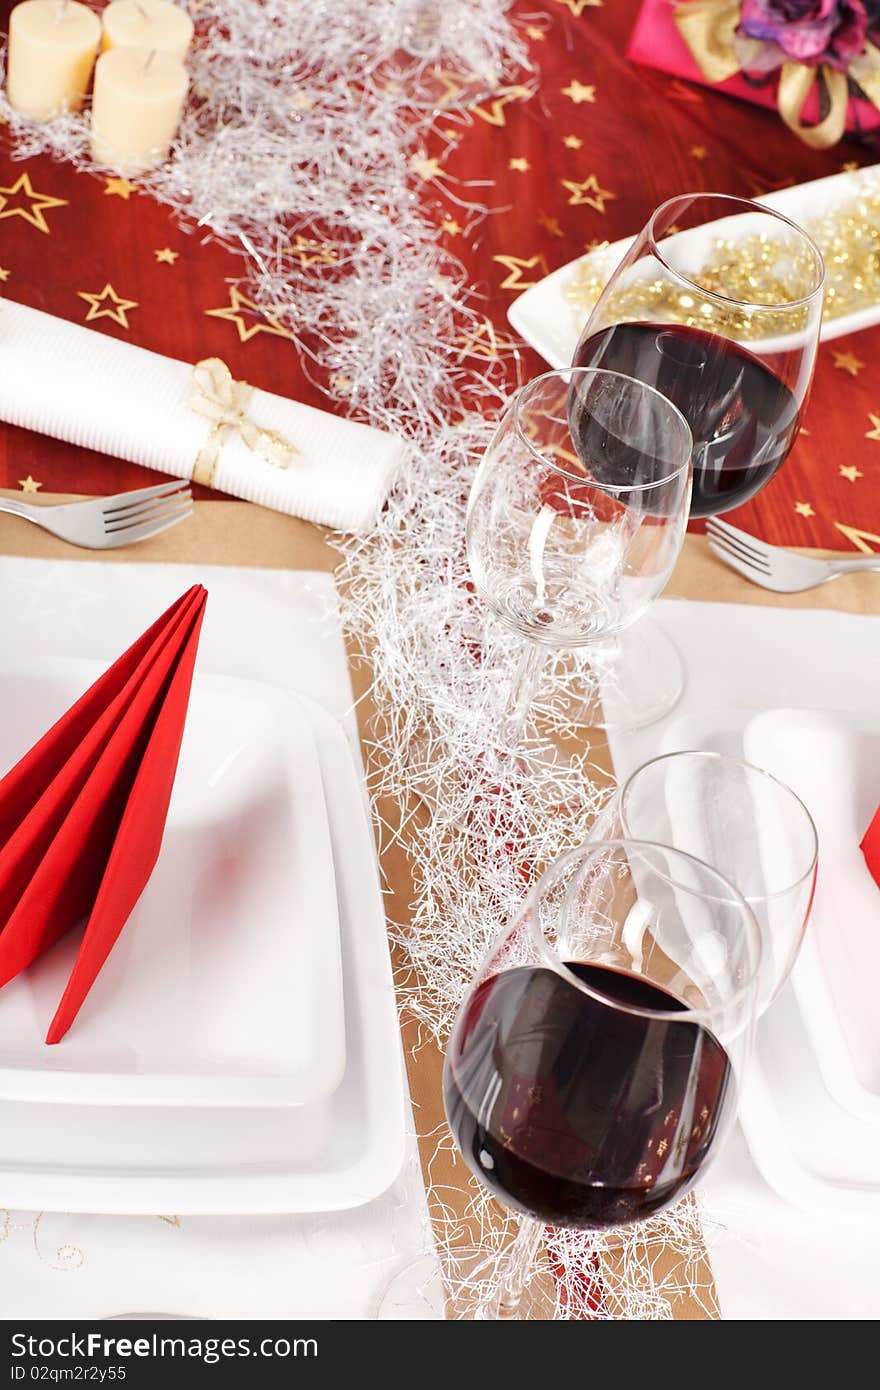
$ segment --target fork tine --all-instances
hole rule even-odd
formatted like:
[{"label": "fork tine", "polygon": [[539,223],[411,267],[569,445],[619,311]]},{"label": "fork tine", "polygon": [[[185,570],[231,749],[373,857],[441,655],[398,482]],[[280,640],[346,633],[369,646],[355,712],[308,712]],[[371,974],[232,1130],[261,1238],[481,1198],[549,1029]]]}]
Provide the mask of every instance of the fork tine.
[{"label": "fork tine", "polygon": [[174,515],[170,518],[160,523],[151,522],[119,532],[108,534],[106,538],[106,545],[116,547],[130,545],[156,536],[180,523],[192,514],[193,509],[191,506]]},{"label": "fork tine", "polygon": [[103,514],[105,525],[110,525],[120,521],[146,515],[160,507],[180,501],[192,501],[191,491],[186,487],[135,503]]},{"label": "fork tine", "polygon": [[165,483],[110,496],[102,500],[104,513],[119,511],[137,503],[146,501],[153,498],[169,495],[183,487],[189,487],[189,482],[184,479],[172,479]]},{"label": "fork tine", "polygon": [[708,533],[710,543],[730,554],[737,556],[742,562],[764,573],[770,573],[771,567],[770,558],[750,551],[736,542],[714,533]]},{"label": "fork tine", "polygon": [[770,577],[768,572],[759,570],[739,557],[736,553],[710,540],[709,548],[723,563],[754,583],[761,585],[762,579]]},{"label": "fork tine", "polygon": [[717,517],[710,517],[707,522],[707,529],[718,538],[722,538],[739,544],[742,549],[750,551],[764,558],[769,556],[771,548],[763,542]]},{"label": "fork tine", "polygon": [[104,527],[105,535],[112,537],[125,537],[135,531],[160,525],[166,521],[174,519],[179,515],[189,515],[193,505],[189,503],[181,507],[166,508],[142,518],[137,517],[123,524]]},{"label": "fork tine", "polygon": [[166,497],[154,499],[141,506],[119,513],[104,517],[104,527],[108,532],[120,529],[125,526],[136,524],[157,518],[163,513],[176,506],[189,504],[193,501],[189,490]]}]

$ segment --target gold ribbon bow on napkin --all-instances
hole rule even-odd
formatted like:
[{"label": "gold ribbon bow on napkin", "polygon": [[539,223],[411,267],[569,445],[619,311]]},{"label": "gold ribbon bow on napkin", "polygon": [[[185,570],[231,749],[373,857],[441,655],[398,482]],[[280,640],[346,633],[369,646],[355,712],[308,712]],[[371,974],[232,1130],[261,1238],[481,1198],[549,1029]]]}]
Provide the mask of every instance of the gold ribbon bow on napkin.
[{"label": "gold ribbon bow on napkin", "polygon": [[219,357],[199,361],[193,369],[192,383],[195,389],[187,403],[192,410],[213,422],[214,426],[200,451],[193,468],[192,481],[212,487],[223,444],[224,430],[235,429],[247,447],[260,458],[275,467],[286,469],[299,451],[291,442],[276,432],[261,427],[248,417],[246,412],[255,388],[245,382],[236,381],[225,363]]},{"label": "gold ribbon bow on napkin", "polygon": [[[840,139],[845,129],[848,99],[847,75],[825,63],[817,67],[785,60],[780,67],[777,102],[782,121],[808,146],[819,149],[829,148]],[[763,47],[762,43],[737,34],[742,5],[740,0],[686,0],[674,9],[675,23],[705,78],[712,83],[721,82],[749,68],[749,57]],[[862,55],[851,65],[850,72],[874,105],[880,105],[880,53],[869,41]],[[815,125],[805,125],[801,119],[804,107],[815,81],[820,81],[827,96],[828,108],[824,117]]]}]

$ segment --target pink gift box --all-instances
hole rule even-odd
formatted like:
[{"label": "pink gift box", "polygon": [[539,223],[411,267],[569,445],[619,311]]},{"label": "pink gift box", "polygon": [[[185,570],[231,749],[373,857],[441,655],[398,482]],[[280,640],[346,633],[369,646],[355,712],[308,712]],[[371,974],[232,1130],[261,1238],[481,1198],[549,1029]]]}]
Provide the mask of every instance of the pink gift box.
[{"label": "pink gift box", "polygon": [[[710,83],[703,75],[675,24],[673,16],[676,0],[644,0],[626,54],[632,61],[656,68],[680,78],[713,88],[768,108],[776,109],[776,81],[773,73],[758,86],[738,75],[719,83]],[[851,133],[863,133],[880,127],[880,110],[867,100],[851,98],[848,105],[846,129]],[[818,98],[814,89],[810,94],[803,113],[804,122],[813,123],[819,119]]]}]

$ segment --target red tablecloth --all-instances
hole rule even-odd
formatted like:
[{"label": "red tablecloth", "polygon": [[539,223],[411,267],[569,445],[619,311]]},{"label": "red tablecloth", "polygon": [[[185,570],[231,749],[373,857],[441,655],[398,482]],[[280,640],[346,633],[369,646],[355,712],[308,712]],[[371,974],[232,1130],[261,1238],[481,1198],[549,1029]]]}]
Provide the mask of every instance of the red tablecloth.
[{"label": "red tablecloth", "polygon": [[[822,154],[803,147],[774,114],[628,63],[624,55],[639,0],[547,0],[539,15],[531,2],[515,7],[540,73],[536,92],[514,86],[473,109],[470,124],[449,123],[456,140],[425,151],[424,193],[454,252],[467,267],[498,336],[509,336],[505,310],[519,291],[593,244],[636,231],[656,204],[677,192],[703,189],[751,195],[873,161],[873,150],[846,142]],[[214,354],[226,360],[236,377],[328,408],[328,401],[306,378],[295,347],[279,328],[234,295],[243,267],[235,256],[178,228],[167,210],[123,181],[91,177],[44,157],[16,163],[0,141],[0,293],[158,351],[191,361]],[[880,550],[880,328],[822,346],[805,431],[778,477],[733,519],[779,543]],[[149,472],[10,427],[0,425],[0,485],[101,493],[149,481]],[[468,235],[461,211],[443,189],[476,179],[489,182],[473,192],[493,212]],[[539,357],[528,351],[524,362],[529,375],[544,369]],[[0,0],[4,21],[10,0]]]}]

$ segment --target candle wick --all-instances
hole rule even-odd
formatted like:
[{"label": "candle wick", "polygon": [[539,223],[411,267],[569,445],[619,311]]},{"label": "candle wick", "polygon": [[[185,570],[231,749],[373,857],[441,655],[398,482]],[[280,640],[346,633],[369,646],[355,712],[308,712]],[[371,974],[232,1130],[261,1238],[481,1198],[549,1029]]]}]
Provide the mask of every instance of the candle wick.
[{"label": "candle wick", "polygon": [[53,25],[58,25],[63,19],[68,7],[69,0],[60,0],[58,7],[53,20]]},{"label": "candle wick", "polygon": [[152,49],[149,53],[142,69],[142,72],[146,73],[149,69],[156,55],[157,51],[156,49]]}]

